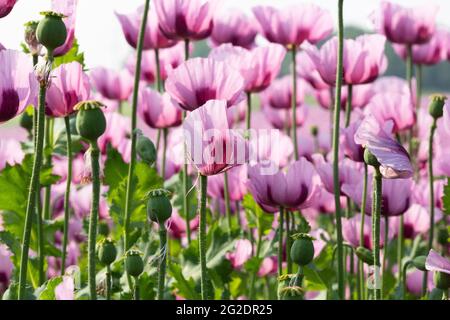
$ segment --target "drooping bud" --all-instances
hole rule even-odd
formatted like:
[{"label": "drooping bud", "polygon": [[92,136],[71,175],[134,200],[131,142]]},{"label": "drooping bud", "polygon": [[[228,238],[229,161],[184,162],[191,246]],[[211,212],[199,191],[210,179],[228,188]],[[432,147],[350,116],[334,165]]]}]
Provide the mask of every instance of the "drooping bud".
[{"label": "drooping bud", "polygon": [[364,247],[360,246],[355,251],[355,253],[360,260],[369,265],[373,265],[374,263],[373,255],[372,251]]},{"label": "drooping bud", "polygon": [[295,240],[292,245],[290,253],[292,261],[296,263],[297,265],[302,266],[308,265],[312,261],[314,257],[314,252],[313,239],[309,234],[300,233],[293,236]]},{"label": "drooping bud", "polygon": [[443,115],[443,110],[447,97],[443,95],[439,94],[436,94],[431,97],[431,101],[429,107],[429,114],[435,119],[441,118]]},{"label": "drooping bud", "polygon": [[377,158],[366,148],[364,151],[364,160],[366,164],[375,167],[379,167],[380,165],[380,164]]},{"label": "drooping bud", "polygon": [[130,275],[134,277],[138,277],[142,274],[144,267],[144,265],[143,260],[141,256],[141,252],[137,250],[130,250],[126,252],[125,266],[126,272]]},{"label": "drooping bud", "polygon": [[47,11],[40,14],[44,16],[39,22],[36,31],[36,35],[37,39],[47,50],[50,56],[52,55],[54,50],[64,44],[66,40],[67,36],[67,30],[65,25],[63,21],[64,15],[55,12]]},{"label": "drooping bud", "polygon": [[115,246],[114,241],[109,238],[106,238],[101,241],[100,242],[98,246],[98,257],[100,262],[105,265],[109,265],[115,261],[117,254],[117,250]]},{"label": "drooping bud", "polygon": [[162,224],[171,217],[172,211],[172,206],[169,197],[168,198],[169,193],[167,190],[161,189],[151,190],[148,194],[147,211],[148,219],[159,224]]},{"label": "drooping bud", "polygon": [[425,265],[426,259],[428,257],[424,256],[416,256],[412,261],[412,263],[416,269],[423,271],[426,271]]},{"label": "drooping bud", "polygon": [[89,101],[83,101],[74,106],[74,110],[79,110],[76,119],[76,125],[78,134],[83,138],[91,142],[95,141],[105,132],[106,128],[106,119],[101,108],[105,106],[100,102],[91,100]]},{"label": "drooping bud", "polygon": [[155,162],[157,158],[157,154],[155,146],[151,140],[142,134],[143,133],[139,130],[137,134],[137,138],[136,149],[138,156],[146,163],[150,166]]},{"label": "drooping bud", "polygon": [[37,37],[36,33],[39,22],[40,21],[30,21],[25,24],[25,35],[24,33],[25,42],[27,45],[29,50],[32,55],[40,55],[41,50],[42,46],[37,39]]}]

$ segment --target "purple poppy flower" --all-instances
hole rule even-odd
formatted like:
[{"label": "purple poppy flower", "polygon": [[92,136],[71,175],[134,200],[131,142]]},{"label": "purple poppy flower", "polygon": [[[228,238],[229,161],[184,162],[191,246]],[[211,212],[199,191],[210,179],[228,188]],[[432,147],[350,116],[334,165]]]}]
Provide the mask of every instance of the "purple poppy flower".
[{"label": "purple poppy flower", "polygon": [[450,261],[441,256],[435,251],[431,249],[427,257],[425,266],[427,270],[437,272],[442,272],[448,274],[450,274]]}]

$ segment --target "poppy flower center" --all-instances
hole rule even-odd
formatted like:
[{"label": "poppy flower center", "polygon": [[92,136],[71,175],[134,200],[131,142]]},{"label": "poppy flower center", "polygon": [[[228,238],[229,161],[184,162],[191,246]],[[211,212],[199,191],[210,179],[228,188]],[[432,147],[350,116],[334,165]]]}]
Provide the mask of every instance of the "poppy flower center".
[{"label": "poppy flower center", "polygon": [[13,118],[16,114],[18,110],[19,106],[19,101],[20,103],[19,97],[16,91],[12,89],[7,89],[2,92],[1,96],[0,105],[0,122],[8,121],[9,120]]}]

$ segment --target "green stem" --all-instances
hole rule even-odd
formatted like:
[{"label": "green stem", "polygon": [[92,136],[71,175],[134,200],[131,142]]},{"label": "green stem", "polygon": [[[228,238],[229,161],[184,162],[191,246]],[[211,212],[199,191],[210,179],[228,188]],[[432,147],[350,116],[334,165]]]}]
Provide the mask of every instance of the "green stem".
[{"label": "green stem", "polygon": [[159,252],[159,263],[158,286],[158,292],[157,299],[159,300],[163,300],[164,298],[165,283],[166,267],[166,256],[167,236],[167,231],[165,226],[163,222],[159,226],[160,249]]},{"label": "green stem", "polygon": [[22,242],[19,278],[19,284],[18,299],[21,300],[25,297],[25,293],[27,276],[27,270],[29,249],[32,224],[32,216],[36,211],[36,201],[38,190],[42,162],[44,139],[45,113],[45,102],[47,81],[46,81],[40,85],[38,109],[38,114],[35,158],[34,156],[32,173],[28,190],[27,204],[25,218],[24,230]]},{"label": "green stem", "polygon": [[403,280],[401,283],[402,283],[402,293],[401,291],[402,296],[402,300],[405,300],[406,292],[407,291],[406,284],[406,273],[409,265],[413,263],[411,262],[413,261],[409,260],[408,261],[407,260],[403,266],[402,270]]},{"label": "green stem", "polygon": [[199,251],[201,271],[201,290],[202,300],[207,300],[209,297],[209,293],[207,279],[206,251],[206,208],[207,186],[207,176],[200,175],[200,188],[199,193],[200,197],[199,202],[200,222],[199,231]]},{"label": "green stem", "polygon": [[284,208],[280,206],[279,218],[278,233],[279,238],[278,245],[278,276],[281,276],[283,273],[282,267],[283,257],[283,234],[284,214]]},{"label": "green stem", "polygon": [[168,130],[169,129],[165,128],[163,130],[163,149],[162,164],[161,175],[163,178],[165,177],[166,165],[167,144],[167,142]]},{"label": "green stem", "polygon": [[[397,244],[397,265],[400,266],[402,265],[402,262],[404,250],[404,217],[402,214],[399,218],[398,234],[397,239],[398,243]],[[402,277],[401,268],[399,268],[397,272],[398,279],[398,283],[402,283]]]},{"label": "green stem", "polygon": [[372,212],[372,228],[374,244],[374,248],[373,252],[374,256],[374,300],[381,300],[380,268],[381,267],[380,260],[380,224],[381,216],[382,194],[382,177],[380,172],[379,167],[374,167],[375,171],[373,182],[373,189]]},{"label": "green stem", "polygon": [[247,106],[246,121],[246,125],[247,133],[249,136],[249,131],[251,127],[251,121],[252,105],[252,101],[251,103],[252,97],[251,92],[247,92]]},{"label": "green stem", "polygon": [[[185,159],[183,167],[182,175],[183,191],[183,212],[185,217],[186,229],[186,234],[189,245],[191,242],[191,238],[190,217],[189,203],[188,194],[189,188],[188,173],[187,152],[187,147],[184,143],[184,151]],[[186,117],[186,111],[183,111],[183,119],[187,118]]]},{"label": "green stem", "polygon": [[140,296],[139,281],[139,277],[134,277],[134,300],[140,300]]},{"label": "green stem", "polygon": [[64,198],[64,224],[62,250],[61,275],[64,275],[65,271],[66,259],[68,239],[69,226],[70,212],[70,197],[72,174],[72,146],[71,137],[70,120],[69,116],[64,117],[65,123],[67,142],[67,157],[68,165],[67,170],[66,188]]},{"label": "green stem", "polygon": [[185,44],[184,49],[185,61],[187,61],[188,60],[190,55],[189,53],[189,49],[190,41],[189,39],[185,39],[184,42],[184,46]]},{"label": "green stem", "polygon": [[422,83],[423,77],[422,79],[423,71],[422,65],[418,64],[416,67],[416,97],[416,110],[418,110],[421,108],[422,92]]},{"label": "green stem", "polygon": [[333,170],[334,190],[336,214],[336,232],[337,244],[338,266],[337,270],[338,274],[338,291],[340,300],[345,298],[344,263],[342,228],[341,216],[340,199],[339,167],[339,139],[340,109],[341,94],[343,67],[343,34],[344,30],[343,23],[343,0],[338,0],[338,18],[339,22],[338,39],[338,52],[336,82],[336,92],[334,114],[333,141]]},{"label": "green stem", "polygon": [[[255,257],[258,259],[260,256],[261,247],[262,243],[262,232],[261,227],[258,222],[258,235],[256,252]],[[257,274],[256,272],[253,272],[251,275],[250,290],[249,297],[252,301],[255,297],[255,295],[254,290],[255,292],[255,286]]]},{"label": "green stem", "polygon": [[[434,191],[434,183],[433,160],[433,144],[434,136],[437,126],[437,120],[433,116],[433,121],[430,130],[428,145],[428,165],[429,187],[429,201],[430,221],[430,225],[428,237],[427,252],[431,250],[433,246],[434,236],[434,228],[435,220],[434,218],[435,214]],[[422,290],[424,296],[427,290],[427,286],[428,272],[426,271],[424,272]]]},{"label": "green stem", "polygon": [[297,83],[297,76],[296,72],[297,68],[297,64],[296,57],[297,49],[296,45],[292,45],[291,50],[291,55],[293,68],[292,73],[293,71],[292,80],[293,80],[292,85],[293,85],[292,92],[292,128],[291,132],[292,136],[292,140],[294,145],[294,154],[295,160],[299,160],[299,155],[297,139]]},{"label": "green stem", "polygon": [[96,141],[92,141],[90,144],[92,174],[92,197],[88,236],[88,278],[90,298],[92,300],[97,300],[96,287],[96,245],[97,225],[99,213],[100,191],[100,175],[99,158],[100,152]]},{"label": "green stem", "polygon": [[106,298],[107,300],[111,300],[112,287],[111,282],[111,269],[110,265],[107,265],[106,280]]},{"label": "green stem", "polygon": [[228,225],[228,233],[231,238],[232,225],[231,208],[229,192],[228,175],[226,171],[224,174],[224,192],[225,208]]},{"label": "green stem", "polygon": [[290,274],[292,273],[292,261],[290,253],[291,247],[292,246],[290,224],[291,226],[290,220],[291,222],[290,216],[290,212],[287,210],[285,210],[286,228],[286,241],[287,269],[287,273]]},{"label": "green stem", "polygon": [[385,228],[383,252],[382,271],[382,281],[381,283],[382,287],[381,292],[383,298],[384,295],[384,287],[386,280],[385,276],[386,274],[386,269],[388,249],[388,243],[389,223],[389,218],[386,214],[385,219]]},{"label": "green stem", "polygon": [[131,216],[132,199],[134,179],[134,170],[136,159],[136,143],[137,137],[136,133],[137,119],[137,113],[138,95],[141,72],[141,67],[143,44],[147,22],[150,0],[145,0],[145,3],[142,20],[140,28],[139,37],[136,54],[137,54],[135,75],[132,101],[131,120],[131,153],[127,179],[126,193],[125,210],[124,241],[124,251],[129,250],[129,232]]},{"label": "green stem", "polygon": [[[406,67],[406,78],[410,91],[411,97],[412,99],[412,92],[413,94],[412,85],[413,68],[412,53],[412,45],[407,45]],[[412,157],[413,154],[413,143],[412,139],[413,139],[414,128],[409,129],[409,137],[408,141],[409,145],[409,152]]]},{"label": "green stem", "polygon": [[352,106],[353,86],[352,84],[348,84],[347,89],[348,92],[347,97],[347,103],[345,117],[345,126],[346,128],[350,125],[351,119]]},{"label": "green stem", "polygon": [[156,87],[158,92],[162,92],[161,73],[160,68],[159,49],[155,48],[154,51],[155,56],[156,74]]},{"label": "green stem", "polygon": [[[365,216],[365,212],[367,197],[368,175],[368,165],[364,162],[364,170],[363,187],[363,191],[361,205],[361,215],[360,234],[359,245],[364,248],[364,234]],[[359,264],[360,282],[360,295],[361,299],[365,300],[365,281],[364,268],[364,264],[360,259],[358,263]]]}]

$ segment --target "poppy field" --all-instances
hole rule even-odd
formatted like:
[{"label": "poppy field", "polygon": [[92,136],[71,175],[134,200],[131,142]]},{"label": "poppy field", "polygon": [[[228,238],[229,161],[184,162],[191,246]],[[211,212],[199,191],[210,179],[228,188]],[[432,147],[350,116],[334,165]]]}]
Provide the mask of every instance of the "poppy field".
[{"label": "poppy field", "polygon": [[[356,34],[346,21],[350,6],[344,6],[347,0],[327,1],[327,7],[302,0],[288,4],[257,4],[249,9],[225,9],[224,0],[142,0],[139,7],[130,6],[128,12],[114,12],[114,18],[122,33],[116,35],[131,52],[119,69],[109,65],[92,66],[86,61],[76,26],[96,23],[77,18],[78,0],[52,0],[43,5],[38,20],[23,21],[22,46],[10,49],[0,41],[0,297],[4,300],[449,300],[450,284],[450,105],[447,101],[450,82],[432,86],[430,78],[442,79],[450,60],[450,31],[436,22],[440,7],[425,2],[420,6],[403,6],[394,1],[377,1],[376,10],[366,18],[372,29]],[[23,0],[0,0],[0,27],[8,29],[7,19]]]}]

